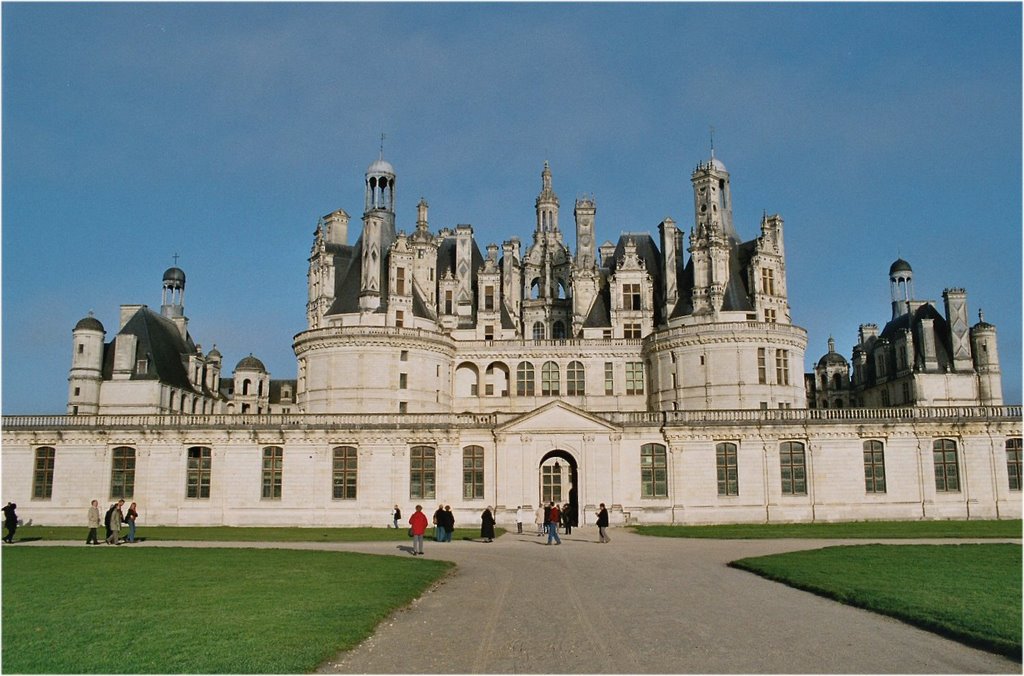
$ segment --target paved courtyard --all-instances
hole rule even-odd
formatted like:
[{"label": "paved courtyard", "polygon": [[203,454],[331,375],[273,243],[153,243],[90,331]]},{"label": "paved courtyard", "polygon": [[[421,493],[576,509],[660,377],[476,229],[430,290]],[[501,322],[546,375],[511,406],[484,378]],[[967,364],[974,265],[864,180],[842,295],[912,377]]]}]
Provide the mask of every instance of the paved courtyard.
[{"label": "paved courtyard", "polygon": [[[1021,664],[938,636],[885,617],[799,591],[726,566],[737,558],[841,544],[865,544],[866,540],[698,540],[644,537],[612,528],[610,544],[598,544],[596,528],[584,528],[562,538],[562,546],[547,546],[539,536],[508,533],[491,543],[464,541],[425,544],[426,557],[457,562],[458,569],[406,609],[398,611],[361,645],[320,665],[320,673],[572,673],[1021,673]],[[282,547],[412,556],[409,543],[236,543],[146,542],[142,546]],[[949,541],[899,540],[898,544]]]}]

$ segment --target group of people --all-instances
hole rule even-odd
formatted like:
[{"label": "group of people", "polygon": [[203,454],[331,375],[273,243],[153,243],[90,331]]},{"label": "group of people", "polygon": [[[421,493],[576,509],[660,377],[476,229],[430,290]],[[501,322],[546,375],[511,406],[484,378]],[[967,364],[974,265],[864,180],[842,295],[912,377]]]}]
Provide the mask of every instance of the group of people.
[{"label": "group of people", "polygon": [[433,515],[434,535],[435,541],[440,542],[451,542],[453,532],[455,523],[455,518],[450,505],[439,505]]},{"label": "group of people", "polygon": [[137,503],[132,502],[126,511],[122,511],[126,500],[120,499],[109,507],[101,523],[98,500],[92,500],[88,513],[88,521],[89,529],[86,545],[98,545],[98,530],[101,525],[105,526],[106,533],[105,544],[121,545],[120,533],[125,523],[129,529],[126,542],[135,543],[136,527],[136,522],[138,518]]}]

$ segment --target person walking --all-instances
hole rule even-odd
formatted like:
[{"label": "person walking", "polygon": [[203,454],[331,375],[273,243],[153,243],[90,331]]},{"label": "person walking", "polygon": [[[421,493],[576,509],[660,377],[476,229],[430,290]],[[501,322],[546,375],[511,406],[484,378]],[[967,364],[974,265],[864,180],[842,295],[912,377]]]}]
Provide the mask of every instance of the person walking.
[{"label": "person walking", "polygon": [[123,513],[121,509],[124,503],[123,498],[113,505],[109,513],[109,528],[110,534],[106,541],[109,544],[119,545],[120,530],[122,526],[123,518]]},{"label": "person walking", "polygon": [[129,530],[127,542],[131,543],[135,543],[136,522],[138,515],[136,502],[132,502],[125,514],[125,522],[128,524]]},{"label": "person walking", "polygon": [[517,534],[523,534],[523,524],[525,513],[523,508],[521,505],[517,507],[516,518]]},{"label": "person walking", "polygon": [[535,516],[535,522],[537,529],[536,536],[542,536],[544,533],[546,528],[545,519],[545,515],[546,511],[543,505],[540,505],[536,511]]},{"label": "person walking", "polygon": [[560,514],[560,517],[565,534],[567,535],[571,534],[572,528],[570,509],[570,504],[566,502]]},{"label": "person walking", "polygon": [[443,514],[444,519],[443,523],[442,542],[451,542],[455,526],[455,519],[454,514],[451,510],[450,505],[446,505]]},{"label": "person walking", "polygon": [[13,538],[18,525],[18,519],[15,511],[17,506],[15,503],[9,501],[6,506],[1,509],[4,515],[4,526],[7,532],[3,539],[4,542],[13,543]]},{"label": "person walking", "polygon": [[98,500],[92,500],[89,508],[87,517],[89,529],[86,545],[99,545],[97,537],[99,528],[102,522],[99,513]]},{"label": "person walking", "polygon": [[557,532],[560,515],[559,508],[552,502],[550,506],[547,528],[548,534],[547,545],[551,544],[552,540],[555,540],[556,545],[560,545],[561,541]]},{"label": "person walking", "polygon": [[428,525],[427,517],[422,511],[422,505],[416,505],[414,514],[409,518],[409,522],[413,538],[413,555],[424,555],[423,546],[423,537]]},{"label": "person walking", "polygon": [[491,507],[489,505],[481,515],[481,538],[488,543],[492,542],[495,536],[495,532],[494,528],[495,524],[495,520],[491,511]]},{"label": "person walking", "polygon": [[398,524],[401,517],[401,511],[398,505],[396,504],[393,511],[392,518],[393,524],[395,529],[398,529]]},{"label": "person walking", "polygon": [[604,503],[600,503],[600,508],[597,515],[597,519],[596,523],[599,531],[599,543],[607,543],[611,541],[607,534],[607,530],[609,523],[608,513]]}]

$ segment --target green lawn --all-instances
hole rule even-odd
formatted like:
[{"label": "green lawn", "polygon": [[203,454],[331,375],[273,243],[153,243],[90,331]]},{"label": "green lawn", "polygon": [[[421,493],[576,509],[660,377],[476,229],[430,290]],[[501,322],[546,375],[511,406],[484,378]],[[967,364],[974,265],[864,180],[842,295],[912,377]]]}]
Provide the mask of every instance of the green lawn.
[{"label": "green lawn", "polygon": [[890,616],[972,645],[1020,660],[1022,641],[1022,548],[1015,544],[966,544],[962,545],[872,545],[842,546],[743,559],[729,565],[852,605]]},{"label": "green lawn", "polygon": [[[380,541],[409,541],[406,527],[397,529],[379,528],[257,527],[181,527],[161,526],[147,527],[139,525],[136,535],[137,539],[155,541],[213,541],[236,542],[357,542]],[[84,543],[88,531],[87,527],[47,526],[24,526],[17,529],[15,540],[79,540]],[[479,527],[473,528],[455,528],[452,540],[479,539]],[[127,535],[127,527],[121,530],[122,538]],[[433,533],[432,526],[427,532],[428,540]],[[505,530],[496,529],[496,534],[501,535]],[[103,538],[103,528],[99,532],[99,538]]]},{"label": "green lawn", "polygon": [[1022,538],[1022,520],[943,520],[939,521],[875,521],[828,523],[762,524],[743,524],[692,526],[637,526],[633,528],[638,534],[665,537],[728,539],[807,538],[817,539],[960,538]]},{"label": "green lawn", "polygon": [[371,634],[377,624],[395,609],[408,604],[452,567],[450,563],[426,559],[316,551],[102,547],[5,547],[2,552],[2,665],[6,673],[306,673],[341,650],[350,649]]}]

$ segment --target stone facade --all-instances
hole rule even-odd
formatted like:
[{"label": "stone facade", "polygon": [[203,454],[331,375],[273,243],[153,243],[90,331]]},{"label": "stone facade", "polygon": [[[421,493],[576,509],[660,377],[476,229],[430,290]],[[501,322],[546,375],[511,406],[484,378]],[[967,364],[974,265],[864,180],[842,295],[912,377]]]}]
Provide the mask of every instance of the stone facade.
[{"label": "stone facade", "polygon": [[420,200],[410,234],[396,228],[394,167],[381,157],[366,170],[362,230],[349,245],[349,215],[340,208],[318,220],[308,261],[307,326],[295,337],[296,379],[272,379],[260,359],[245,355],[229,377],[222,377],[222,356],[215,346],[207,353],[192,339],[184,311],[185,273],[175,266],[164,273],[161,312],[137,305],[122,306],[118,334],[107,344],[102,323],[88,316],[74,327],[67,416],[4,417],[2,490],[36,523],[75,524],[92,498],[126,496],[140,502],[145,523],[195,525],[382,525],[393,505],[450,503],[460,523],[475,523],[484,506],[496,506],[499,523],[509,523],[517,507],[555,500],[567,504],[579,523],[592,523],[595,504],[607,503],[617,523],[692,523],[939,518],[1020,518],[1021,410],[1002,405],[995,327],[982,321],[968,329],[966,294],[956,288],[945,291],[946,315],[913,297],[909,263],[893,265],[893,319],[880,334],[864,325],[851,367],[832,342],[812,374],[802,374],[807,332],[790,321],[782,217],[764,215],[756,239],[741,241],[732,222],[730,174],[714,156],[691,172],[695,209],[688,239],[671,218],[658,225],[658,234],[629,233],[597,246],[597,200],[583,196],[574,203],[576,252],[565,245],[550,166],[542,167],[532,243],[524,249],[517,238],[480,248],[469,225],[430,231],[428,202]]}]

